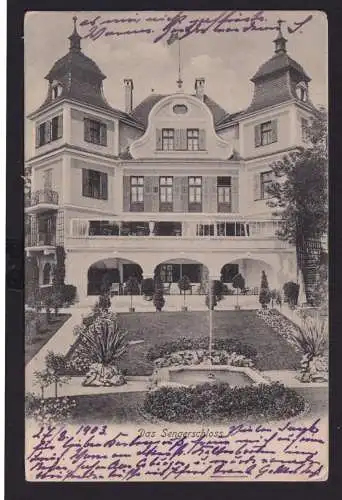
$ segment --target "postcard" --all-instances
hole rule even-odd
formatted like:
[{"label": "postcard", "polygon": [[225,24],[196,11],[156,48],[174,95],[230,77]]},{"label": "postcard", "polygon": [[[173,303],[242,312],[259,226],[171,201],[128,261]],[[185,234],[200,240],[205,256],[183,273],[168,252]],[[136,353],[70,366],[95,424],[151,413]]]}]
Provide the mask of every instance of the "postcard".
[{"label": "postcard", "polygon": [[328,421],[329,366],[328,275],[328,126],[327,17],[320,11],[273,11],[227,11],[27,12],[25,18],[25,217],[25,468],[27,481],[161,482],[188,481],[325,481],[328,477],[329,426]]}]

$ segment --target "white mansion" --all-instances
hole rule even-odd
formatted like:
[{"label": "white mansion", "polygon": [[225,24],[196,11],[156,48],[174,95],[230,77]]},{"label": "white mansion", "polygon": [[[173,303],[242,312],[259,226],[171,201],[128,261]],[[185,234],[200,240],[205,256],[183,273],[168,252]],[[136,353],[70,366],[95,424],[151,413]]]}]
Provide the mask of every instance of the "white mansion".
[{"label": "white mansion", "polygon": [[277,225],[267,204],[267,184],[271,181],[270,164],[305,142],[305,128],[314,109],[309,96],[309,77],[301,66],[287,54],[286,41],[279,28],[273,56],[261,65],[253,77],[254,95],[248,108],[230,115],[205,93],[205,78],[196,78],[193,95],[184,94],[180,80],[178,90],[172,95],[151,94],[134,108],[133,103],[134,86],[131,78],[123,81],[124,112],[108,105],[103,93],[104,75],[95,62],[81,51],[81,39],[75,25],[68,53],[56,62],[47,75],[48,91],[43,104],[29,116],[35,138],[33,151],[25,166],[31,171],[31,195],[26,207],[26,255],[37,257],[40,286],[50,285],[57,245],[65,248],[66,283],[75,284],[80,299],[97,293],[104,273],[109,273],[112,282],[123,283],[133,274],[139,279],[153,277],[157,272],[165,282],[176,283],[185,273],[195,285],[208,277],[230,283],[238,270],[244,277],[248,288],[260,286],[260,272],[265,269],[271,288],[281,287],[285,281],[296,278],[295,249],[275,236]]}]

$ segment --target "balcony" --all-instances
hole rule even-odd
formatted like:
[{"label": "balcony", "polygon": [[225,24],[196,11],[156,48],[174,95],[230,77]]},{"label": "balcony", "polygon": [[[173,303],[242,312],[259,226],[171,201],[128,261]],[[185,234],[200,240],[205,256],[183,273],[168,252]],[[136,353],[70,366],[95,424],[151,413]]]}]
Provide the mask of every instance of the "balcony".
[{"label": "balcony", "polygon": [[32,193],[31,198],[25,199],[25,211],[28,213],[38,212],[42,212],[48,210],[54,210],[58,208],[58,192],[48,189],[42,189],[36,191]]},{"label": "balcony", "polygon": [[226,220],[217,218],[217,220],[202,223],[197,220],[177,221],[141,221],[135,222],[120,221],[116,219],[103,221],[97,220],[75,219],[71,221],[71,231],[69,237],[69,244],[75,248],[113,248],[113,244],[117,249],[152,249],[158,247],[158,243],[164,248],[168,240],[174,249],[184,250],[193,249],[194,243],[200,243],[202,249],[208,250],[218,248],[218,241],[220,248],[231,249],[240,249],[244,248],[247,250],[257,248],[262,249],[289,248],[288,244],[279,240],[275,234],[279,226],[279,222],[274,220],[250,220],[236,219]]},{"label": "balcony", "polygon": [[36,232],[38,233],[33,233],[25,235],[25,247],[31,250],[34,249],[38,250],[56,246],[56,235],[51,233],[46,233]]}]

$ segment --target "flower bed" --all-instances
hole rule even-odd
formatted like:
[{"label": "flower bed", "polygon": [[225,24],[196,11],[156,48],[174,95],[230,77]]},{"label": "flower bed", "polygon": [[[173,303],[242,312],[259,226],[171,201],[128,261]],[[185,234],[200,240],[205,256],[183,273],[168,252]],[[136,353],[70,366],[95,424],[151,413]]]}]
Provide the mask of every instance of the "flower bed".
[{"label": "flower bed", "polygon": [[264,320],[266,324],[272,328],[278,333],[293,346],[296,351],[299,351],[298,345],[293,339],[293,335],[299,334],[300,330],[299,327],[285,317],[276,310],[274,309],[262,309],[257,311],[256,315]]},{"label": "flower bed", "polygon": [[193,423],[207,421],[220,421],[228,419],[240,419],[247,421],[258,419],[269,420],[276,420],[290,418],[305,410],[305,401],[297,392],[278,383],[268,384],[261,384],[257,386],[237,387],[231,388],[227,383],[207,383],[195,386],[177,388],[171,387],[163,387],[147,394],[144,403],[144,411],[156,418],[171,422]]},{"label": "flower bed", "polygon": [[[150,361],[155,361],[160,358],[165,358],[176,352],[201,351],[205,352],[208,350],[209,342],[209,337],[193,338],[181,337],[176,340],[163,343],[152,347],[147,354],[147,359]],[[238,339],[214,339],[212,345],[213,353],[219,351],[227,355],[232,354],[239,355],[254,362],[257,355],[257,352],[255,348],[249,345],[241,343]]]},{"label": "flower bed", "polygon": [[72,416],[72,412],[76,405],[75,399],[69,397],[41,399],[32,394],[27,394],[25,398],[25,415],[29,418],[34,418],[37,422],[42,424],[53,423],[61,423],[67,421]]},{"label": "flower bed", "polygon": [[[209,350],[197,349],[199,350],[190,350],[178,351],[153,360],[155,368],[160,368],[172,366],[182,366],[197,365],[209,361]],[[211,361],[213,365],[230,365],[240,367],[254,367],[254,362],[242,354],[238,354],[235,352],[229,352],[225,350],[212,350]]]}]

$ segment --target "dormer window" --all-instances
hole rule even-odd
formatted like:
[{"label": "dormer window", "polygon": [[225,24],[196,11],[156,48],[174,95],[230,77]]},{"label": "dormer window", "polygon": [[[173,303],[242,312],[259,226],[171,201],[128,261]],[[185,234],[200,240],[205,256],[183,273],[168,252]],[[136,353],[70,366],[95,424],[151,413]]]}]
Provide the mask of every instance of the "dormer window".
[{"label": "dormer window", "polygon": [[296,87],[296,94],[299,100],[303,101],[304,103],[307,99],[308,94],[306,82],[300,82]]},{"label": "dormer window", "polygon": [[55,99],[61,96],[63,89],[62,85],[59,83],[54,83],[52,87],[52,99]]}]

